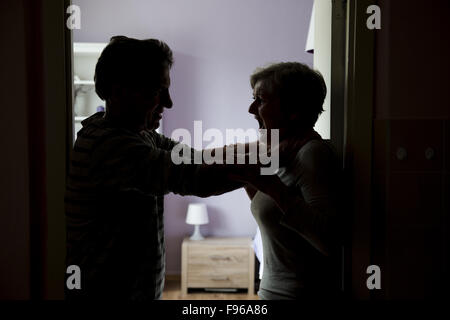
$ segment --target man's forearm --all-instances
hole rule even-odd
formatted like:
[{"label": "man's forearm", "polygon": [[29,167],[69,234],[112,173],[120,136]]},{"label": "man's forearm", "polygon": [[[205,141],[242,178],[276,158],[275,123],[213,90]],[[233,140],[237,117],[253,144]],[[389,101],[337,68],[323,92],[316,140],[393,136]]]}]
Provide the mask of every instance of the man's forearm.
[{"label": "man's forearm", "polygon": [[237,158],[245,159],[245,163],[248,163],[250,156],[254,154],[257,154],[259,141],[242,144],[241,143],[228,145],[222,147],[207,149],[202,150],[202,156],[204,160],[210,158],[219,161],[216,163],[227,163],[230,159],[234,158],[235,161],[232,163],[237,163]]},{"label": "man's forearm", "polygon": [[194,195],[201,197],[205,197],[222,194],[228,192],[241,188],[246,184],[243,183],[230,178],[230,174],[232,173],[233,169],[233,165],[225,165],[213,164],[211,165],[202,165],[199,169],[198,175],[196,178],[198,179],[197,184],[197,189]]}]

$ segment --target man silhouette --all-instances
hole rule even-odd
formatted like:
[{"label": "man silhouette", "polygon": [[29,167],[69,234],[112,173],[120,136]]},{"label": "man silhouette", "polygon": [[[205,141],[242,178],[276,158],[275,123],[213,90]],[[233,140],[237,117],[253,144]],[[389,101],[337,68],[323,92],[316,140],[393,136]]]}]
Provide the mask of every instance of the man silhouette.
[{"label": "man silhouette", "polygon": [[113,37],[102,53],[97,63],[95,73],[95,86],[98,96],[106,102],[106,112],[99,112],[83,121],[72,153],[66,191],[67,265],[78,265],[81,271],[81,289],[66,290],[66,299],[116,299],[137,300],[160,299],[164,285],[165,261],[163,211],[163,195],[172,192],[183,195],[195,195],[203,197],[220,194],[241,187],[241,183],[229,181],[225,166],[188,164],[174,165],[171,160],[171,151],[177,143],[156,132],[164,109],[173,107],[169,92],[170,82],[169,72],[173,63],[172,52],[165,42],[153,39],[141,40],[118,36]]}]

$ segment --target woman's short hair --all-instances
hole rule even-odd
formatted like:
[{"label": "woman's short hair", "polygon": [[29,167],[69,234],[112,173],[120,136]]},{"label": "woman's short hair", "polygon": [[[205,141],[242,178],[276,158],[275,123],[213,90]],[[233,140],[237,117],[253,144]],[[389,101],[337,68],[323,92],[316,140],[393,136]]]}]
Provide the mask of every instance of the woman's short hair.
[{"label": "woman's short hair", "polygon": [[167,44],[162,41],[155,39],[149,39],[141,40],[130,38],[123,36],[115,36],[110,39],[109,43],[103,50],[96,64],[94,80],[96,93],[103,100],[108,99],[111,95],[113,85],[117,85],[128,88],[144,88],[157,90],[160,84],[162,73],[166,68],[170,68],[173,63],[173,55],[171,50]]},{"label": "woman's short hair", "polygon": [[300,114],[301,125],[314,127],[319,115],[323,112],[323,105],[327,90],[325,82],[320,72],[314,70],[304,64],[297,62],[281,62],[262,68],[258,68],[251,76],[249,80],[253,89],[257,82],[262,81],[269,93],[279,97],[282,111],[288,115],[295,114]]}]

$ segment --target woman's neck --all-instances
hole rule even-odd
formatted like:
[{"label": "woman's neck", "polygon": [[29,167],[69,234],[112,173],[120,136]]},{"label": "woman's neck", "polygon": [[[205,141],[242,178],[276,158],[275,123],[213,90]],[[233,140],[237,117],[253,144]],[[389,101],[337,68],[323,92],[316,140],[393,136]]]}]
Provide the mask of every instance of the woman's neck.
[{"label": "woman's neck", "polygon": [[286,140],[294,139],[299,140],[306,138],[309,135],[314,131],[313,128],[286,128],[282,128],[281,130],[280,128],[279,138],[280,142]]}]

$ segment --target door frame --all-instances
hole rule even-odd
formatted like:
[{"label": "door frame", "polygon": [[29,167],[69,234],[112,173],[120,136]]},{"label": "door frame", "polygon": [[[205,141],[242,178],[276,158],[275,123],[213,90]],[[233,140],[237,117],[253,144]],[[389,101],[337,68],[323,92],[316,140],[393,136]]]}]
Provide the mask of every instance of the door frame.
[{"label": "door frame", "polygon": [[350,287],[350,297],[360,299],[371,299],[371,294],[366,285],[367,277],[367,267],[372,264],[373,242],[374,231],[372,225],[373,212],[372,199],[373,120],[374,108],[375,44],[375,31],[367,29],[366,22],[368,16],[366,12],[368,6],[377,3],[373,0],[347,0],[345,85],[343,133],[344,170],[349,214],[347,222],[348,229],[346,246],[348,247],[348,255],[346,259],[346,281]]},{"label": "door frame", "polygon": [[[331,140],[341,157],[345,174],[345,188],[348,192],[348,237],[344,249],[344,291],[352,297],[367,299],[371,297],[366,286],[366,269],[371,260],[371,226],[372,142],[374,95],[374,59],[375,39],[373,31],[366,28],[366,8],[376,1],[366,0],[331,0],[333,4],[332,18],[331,127]],[[65,25],[66,14],[65,9],[71,4],[71,0],[60,2],[42,0],[44,13],[43,34],[45,48],[44,59],[51,73],[45,79],[44,95],[52,102],[47,104],[46,138],[47,174],[47,231],[45,272],[47,281],[44,298],[62,298],[64,279],[60,268],[65,265],[59,258],[65,255],[65,249],[59,242],[65,243],[65,238],[63,214],[63,192],[73,138],[72,111],[73,107],[72,76],[73,65],[72,50],[72,33]],[[64,58],[56,61],[52,60],[55,54]],[[59,170],[52,170],[55,165]],[[66,79],[62,84],[60,79]]]}]

